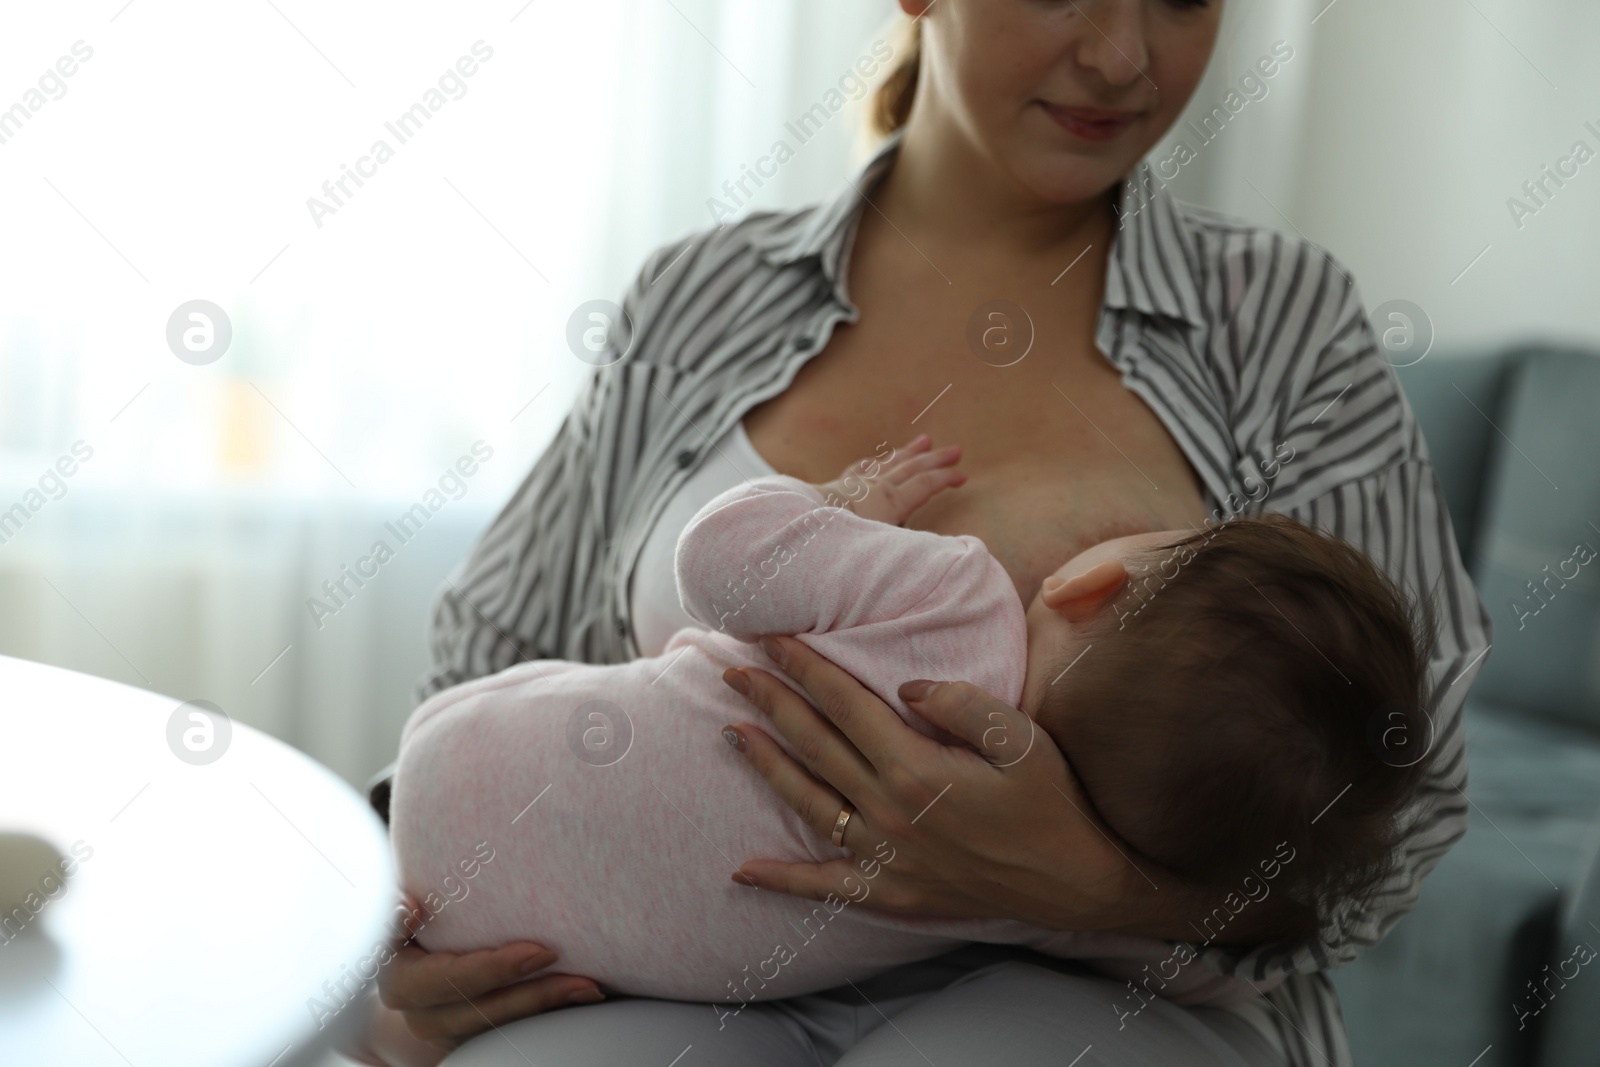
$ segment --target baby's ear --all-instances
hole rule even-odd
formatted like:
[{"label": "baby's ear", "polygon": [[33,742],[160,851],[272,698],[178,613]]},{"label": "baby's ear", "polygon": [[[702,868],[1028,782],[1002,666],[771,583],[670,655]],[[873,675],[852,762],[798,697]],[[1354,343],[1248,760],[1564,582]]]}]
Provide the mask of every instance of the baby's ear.
[{"label": "baby's ear", "polygon": [[1063,615],[1070,621],[1076,623],[1088,618],[1098,612],[1120,592],[1127,582],[1128,573],[1121,559],[1108,559],[1097,564],[1085,572],[1064,581],[1053,575],[1045,579],[1041,591],[1041,597],[1046,607]]}]

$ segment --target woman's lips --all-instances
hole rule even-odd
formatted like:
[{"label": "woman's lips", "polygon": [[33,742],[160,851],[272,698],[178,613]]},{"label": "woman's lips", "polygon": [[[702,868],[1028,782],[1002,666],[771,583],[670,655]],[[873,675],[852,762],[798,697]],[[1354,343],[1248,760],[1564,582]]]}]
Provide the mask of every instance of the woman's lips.
[{"label": "woman's lips", "polygon": [[1063,107],[1041,102],[1042,107],[1056,123],[1069,132],[1083,139],[1096,142],[1104,142],[1112,140],[1124,133],[1139,116],[1138,112]]}]

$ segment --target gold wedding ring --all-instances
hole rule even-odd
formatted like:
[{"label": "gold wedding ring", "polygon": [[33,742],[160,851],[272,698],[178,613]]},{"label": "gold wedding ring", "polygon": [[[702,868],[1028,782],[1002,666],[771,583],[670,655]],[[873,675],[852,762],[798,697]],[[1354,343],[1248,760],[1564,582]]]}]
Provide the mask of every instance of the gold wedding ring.
[{"label": "gold wedding ring", "polygon": [[836,819],[831,836],[831,843],[837,847],[843,847],[843,838],[847,825],[855,810],[851,805],[846,804],[842,809]]}]

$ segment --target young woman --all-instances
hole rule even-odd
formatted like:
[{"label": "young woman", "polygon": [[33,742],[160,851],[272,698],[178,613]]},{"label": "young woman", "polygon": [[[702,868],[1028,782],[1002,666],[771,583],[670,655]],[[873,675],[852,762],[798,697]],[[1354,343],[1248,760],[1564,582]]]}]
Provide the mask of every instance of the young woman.
[{"label": "young woman", "polygon": [[[672,589],[671,544],[697,507],[736,480],[774,470],[816,482],[916,429],[962,447],[968,482],[914,514],[910,526],[982,537],[1029,599],[1043,577],[1079,548],[1119,533],[1197,524],[1214,512],[1269,509],[1322,525],[1357,545],[1438,614],[1433,737],[1392,739],[1374,709],[1375,757],[1400,762],[1435,751],[1406,850],[1380,895],[1331,909],[1314,943],[1283,943],[1290,905],[1277,895],[1206,894],[1131,858],[1095,818],[1062,755],[1040,731],[1027,759],[1004,767],[921,738],[851,678],[792,641],[773,646],[826,718],[768,674],[733,678],[806,760],[798,766],[761,730],[740,730],[738,750],[824,838],[843,820],[846,847],[895,850],[871,881],[871,905],[915,914],[1012,916],[1057,929],[1115,929],[1194,943],[1211,965],[1269,990],[1238,1011],[1183,1008],[1076,967],[993,946],[975,947],[839,991],[742,1007],[602,998],[581,975],[522,980],[554,957],[531,943],[451,958],[408,947],[381,975],[383,999],[422,1038],[456,1050],[449,1064],[887,1064],[1288,1064],[1349,1063],[1336,997],[1322,972],[1376,942],[1415,901],[1420,880],[1465,828],[1459,709],[1487,638],[1487,619],[1462,567],[1424,445],[1346,271],[1312,245],[1175,203],[1141,160],[1174,123],[1203,73],[1218,33],[1221,0],[899,0],[913,27],[875,104],[883,148],[831,201],[793,213],[765,213],[670,244],[650,258],[624,300],[629,323],[548,450],[446,591],[434,622],[435,671],[423,694],[540,656],[610,662],[656,652],[684,617]],[[923,714],[976,744],[993,727],[1022,730],[1015,711],[954,679],[916,686]],[[843,887],[850,863],[789,867],[736,856],[759,889],[820,898]]]}]

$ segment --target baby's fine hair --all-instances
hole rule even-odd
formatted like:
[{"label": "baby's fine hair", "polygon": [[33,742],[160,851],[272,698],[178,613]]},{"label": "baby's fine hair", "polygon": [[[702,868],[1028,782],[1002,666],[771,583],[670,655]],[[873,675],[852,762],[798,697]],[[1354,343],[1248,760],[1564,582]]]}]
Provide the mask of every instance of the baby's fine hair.
[{"label": "baby's fine hair", "polygon": [[1390,871],[1404,833],[1400,817],[1426,773],[1433,737],[1425,698],[1433,625],[1424,605],[1414,604],[1367,558],[1344,541],[1282,516],[1225,521],[1131,562],[1129,584],[1092,625],[1091,648],[1046,694],[1044,710],[1089,798],[1108,825],[1143,855],[1193,883],[1235,891],[1265,863],[1283,859],[1274,887],[1305,906],[1307,938],[1338,904],[1371,895]]}]

